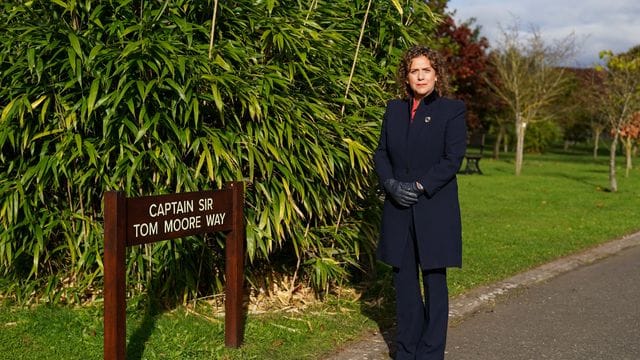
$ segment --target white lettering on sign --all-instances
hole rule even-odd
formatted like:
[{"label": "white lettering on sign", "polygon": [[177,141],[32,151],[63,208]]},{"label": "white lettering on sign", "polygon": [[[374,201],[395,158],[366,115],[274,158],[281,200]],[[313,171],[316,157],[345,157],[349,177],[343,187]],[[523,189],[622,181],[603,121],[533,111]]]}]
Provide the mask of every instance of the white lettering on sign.
[{"label": "white lettering on sign", "polygon": [[144,237],[152,235],[157,235],[158,233],[158,225],[157,221],[152,223],[148,223],[134,224],[133,226],[135,230],[135,237]]},{"label": "white lettering on sign", "polygon": [[206,198],[202,199],[199,199],[199,211],[208,211],[213,209],[213,198]]},{"label": "white lettering on sign", "polygon": [[[157,221],[144,222],[131,225],[133,227],[135,238],[141,238],[151,236],[155,236],[183,231],[196,230],[206,227],[220,226],[225,224],[226,213],[222,212],[214,213],[214,198],[209,197],[198,199],[160,202],[151,204],[147,207],[148,215],[152,218],[158,218]],[[195,204],[198,209],[193,209]],[[168,217],[172,219],[165,219]]]},{"label": "white lettering on sign", "polygon": [[201,227],[201,216],[191,216],[187,217],[169,220],[164,220],[164,232],[166,233],[175,232],[183,230],[187,230],[196,229]]},{"label": "white lettering on sign", "polygon": [[177,201],[154,204],[149,205],[149,215],[152,217],[163,216],[178,215],[193,212],[194,207],[193,200],[187,200],[183,201]]},{"label": "white lettering on sign", "polygon": [[220,225],[224,224],[224,219],[226,215],[226,213],[214,213],[210,214],[206,214],[206,220],[207,226],[213,226]]}]

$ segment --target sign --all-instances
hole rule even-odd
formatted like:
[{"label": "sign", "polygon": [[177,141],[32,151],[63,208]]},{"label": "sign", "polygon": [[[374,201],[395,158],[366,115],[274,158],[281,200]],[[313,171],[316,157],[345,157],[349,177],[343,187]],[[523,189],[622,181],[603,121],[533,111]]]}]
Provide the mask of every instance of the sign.
[{"label": "sign", "polygon": [[243,272],[245,233],[243,212],[244,194],[243,182],[230,182],[222,190],[127,198],[122,192],[108,191],[104,196],[104,359],[126,359],[126,271],[125,267],[126,247],[189,236],[219,231],[226,231],[225,256],[225,345],[229,347],[239,347],[242,340],[243,326]]}]

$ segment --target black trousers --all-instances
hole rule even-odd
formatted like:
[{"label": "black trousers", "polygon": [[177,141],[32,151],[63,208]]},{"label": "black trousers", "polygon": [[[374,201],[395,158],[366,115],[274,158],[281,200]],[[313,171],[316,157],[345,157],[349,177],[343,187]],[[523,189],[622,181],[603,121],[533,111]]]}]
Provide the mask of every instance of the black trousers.
[{"label": "black trousers", "polygon": [[[420,270],[415,234],[413,228],[407,241],[403,264],[401,268],[394,268],[393,278],[396,296],[397,335],[396,340],[397,350],[395,360],[440,360],[444,359],[448,321],[448,290],[446,278],[446,268],[426,270]],[[419,277],[419,271],[422,271],[424,297],[420,288]]]}]

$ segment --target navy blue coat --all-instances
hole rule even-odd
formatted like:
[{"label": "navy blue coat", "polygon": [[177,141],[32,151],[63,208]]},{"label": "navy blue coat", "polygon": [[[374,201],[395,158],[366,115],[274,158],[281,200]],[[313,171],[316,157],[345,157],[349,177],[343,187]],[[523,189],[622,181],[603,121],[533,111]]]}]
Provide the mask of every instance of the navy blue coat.
[{"label": "navy blue coat", "polygon": [[397,205],[388,194],[384,203],[380,237],[377,250],[377,257],[382,261],[392,266],[401,267],[403,254],[409,234],[412,216],[414,221],[420,264],[423,269],[430,269],[446,267],[460,267],[462,255],[461,223],[456,174],[460,167],[466,150],[466,129],[465,120],[466,108],[462,101],[439,97],[434,90],[430,95],[423,99],[416,112],[414,122],[410,123],[411,99],[393,100],[387,105],[378,146],[374,155],[375,168],[381,184],[390,177],[405,182],[417,181],[425,188],[425,193],[420,195],[417,203],[408,208]]}]

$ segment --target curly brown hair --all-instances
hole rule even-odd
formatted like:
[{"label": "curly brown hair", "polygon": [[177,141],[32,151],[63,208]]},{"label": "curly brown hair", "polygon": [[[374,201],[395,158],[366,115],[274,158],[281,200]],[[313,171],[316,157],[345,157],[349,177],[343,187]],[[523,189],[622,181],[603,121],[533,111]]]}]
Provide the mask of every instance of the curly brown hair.
[{"label": "curly brown hair", "polygon": [[423,55],[429,60],[437,75],[437,80],[435,90],[441,96],[446,96],[450,95],[450,91],[449,78],[446,69],[446,65],[443,57],[436,51],[425,46],[417,45],[408,49],[403,55],[397,71],[397,84],[400,91],[404,93],[405,96],[412,96],[412,90],[407,81],[412,59]]}]

